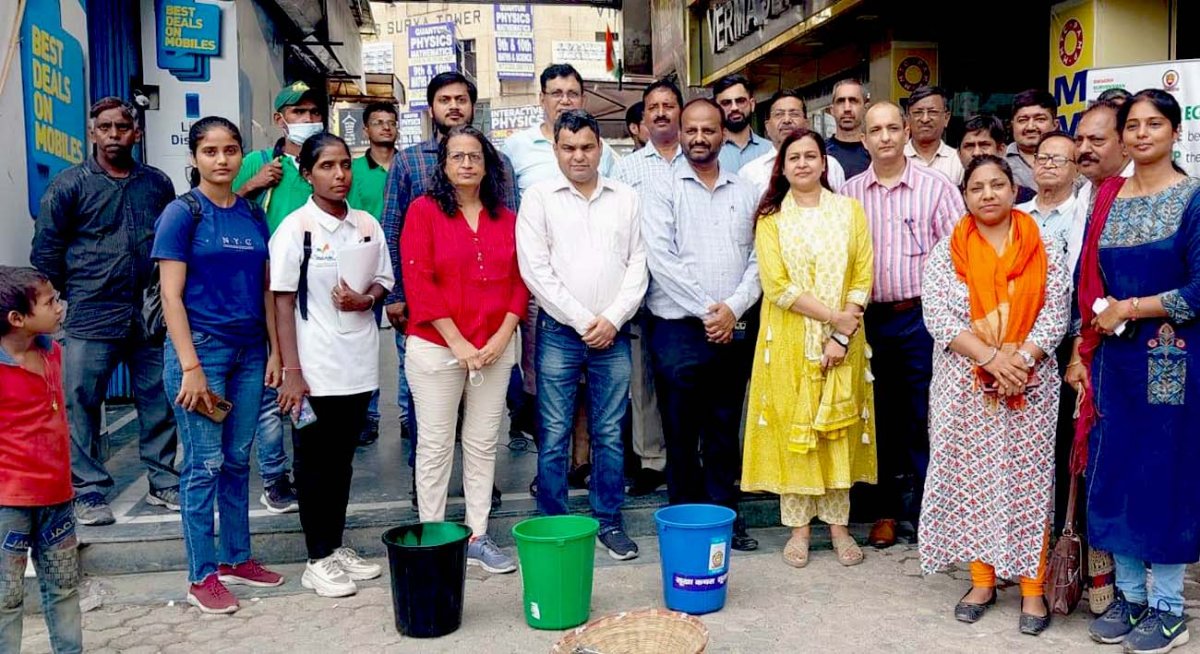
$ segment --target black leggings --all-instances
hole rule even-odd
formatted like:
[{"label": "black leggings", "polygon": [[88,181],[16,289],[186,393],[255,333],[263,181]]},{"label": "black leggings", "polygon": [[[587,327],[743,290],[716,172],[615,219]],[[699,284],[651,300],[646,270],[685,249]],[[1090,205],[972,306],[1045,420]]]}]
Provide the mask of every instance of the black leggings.
[{"label": "black leggings", "polygon": [[372,392],[346,396],[308,397],[317,421],[302,429],[293,429],[295,487],[298,495],[300,520],[304,532],[309,560],[324,559],[341,547],[353,469],[352,464],[359,436],[365,425],[367,410]]}]

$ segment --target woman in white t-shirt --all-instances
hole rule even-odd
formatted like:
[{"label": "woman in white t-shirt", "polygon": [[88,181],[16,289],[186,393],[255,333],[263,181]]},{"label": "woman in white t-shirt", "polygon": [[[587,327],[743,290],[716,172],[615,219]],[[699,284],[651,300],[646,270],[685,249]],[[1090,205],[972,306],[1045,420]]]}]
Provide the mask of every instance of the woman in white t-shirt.
[{"label": "woman in white t-shirt", "polygon": [[308,557],[301,584],[324,597],[340,597],[356,593],[355,581],[379,577],[381,566],[366,562],[342,542],[355,451],[372,393],[378,388],[378,331],[372,309],[385,298],[395,282],[382,228],[370,214],[348,207],[345,199],[352,183],[350,151],[342,139],[324,132],[306,140],[297,159],[300,173],[314,187],[309,202],[286,217],[270,240],[271,287],[275,294],[277,322],[285,379],[279,393],[281,410],[299,420],[294,438],[295,480]]}]

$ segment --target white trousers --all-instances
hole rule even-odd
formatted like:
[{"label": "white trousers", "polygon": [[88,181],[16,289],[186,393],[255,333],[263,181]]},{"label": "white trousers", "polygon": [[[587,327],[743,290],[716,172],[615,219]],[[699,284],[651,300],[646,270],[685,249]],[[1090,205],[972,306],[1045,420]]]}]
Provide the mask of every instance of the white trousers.
[{"label": "white trousers", "polygon": [[450,349],[411,335],[406,341],[405,372],[412,394],[418,427],[415,473],[419,507],[419,517],[422,522],[442,521],[445,517],[448,489],[452,469],[459,404],[464,403],[462,434],[463,482],[466,510],[466,523],[476,537],[486,534],[495,472],[495,455],[511,371],[516,362],[517,338],[511,339],[504,353],[497,362],[479,371],[475,384],[470,383],[467,371],[449,363],[455,359]]}]

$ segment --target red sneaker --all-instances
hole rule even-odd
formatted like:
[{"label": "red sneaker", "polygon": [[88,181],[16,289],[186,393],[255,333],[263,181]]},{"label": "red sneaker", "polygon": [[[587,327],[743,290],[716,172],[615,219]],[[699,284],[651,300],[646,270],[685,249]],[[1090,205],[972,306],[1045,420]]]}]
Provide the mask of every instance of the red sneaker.
[{"label": "red sneaker", "polygon": [[220,564],[218,568],[219,581],[228,584],[238,584],[259,587],[274,587],[284,584],[284,576],[267,569],[254,559],[250,559],[242,563],[236,565]]},{"label": "red sneaker", "polygon": [[187,596],[188,603],[196,607],[203,613],[216,614],[228,614],[236,612],[239,607],[238,599],[219,581],[218,574],[209,574],[200,584],[191,584]]}]

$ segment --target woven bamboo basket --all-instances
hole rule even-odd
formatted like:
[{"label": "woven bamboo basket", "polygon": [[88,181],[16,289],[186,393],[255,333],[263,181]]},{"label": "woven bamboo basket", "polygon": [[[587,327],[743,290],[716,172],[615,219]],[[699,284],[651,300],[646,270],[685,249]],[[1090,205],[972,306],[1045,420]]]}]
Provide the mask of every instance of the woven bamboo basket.
[{"label": "woven bamboo basket", "polygon": [[709,638],[708,630],[702,621],[688,614],[656,608],[614,614],[603,617],[568,632],[551,650],[551,654],[704,654]]}]

